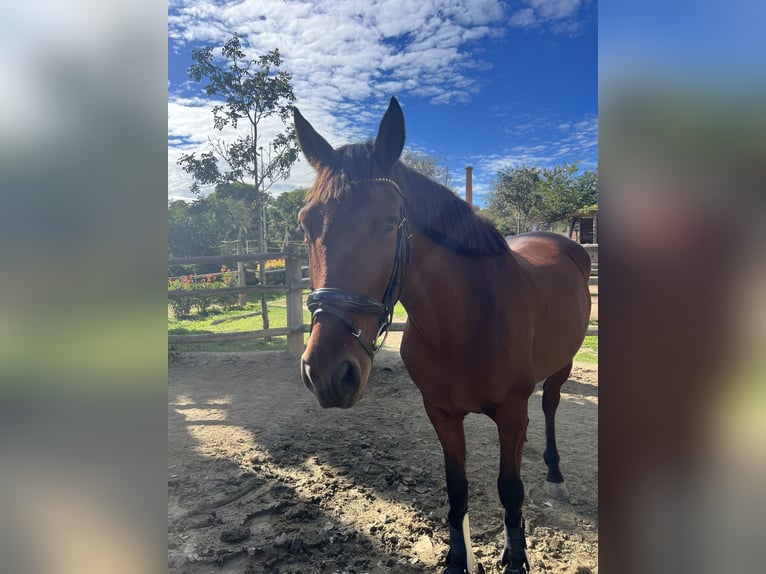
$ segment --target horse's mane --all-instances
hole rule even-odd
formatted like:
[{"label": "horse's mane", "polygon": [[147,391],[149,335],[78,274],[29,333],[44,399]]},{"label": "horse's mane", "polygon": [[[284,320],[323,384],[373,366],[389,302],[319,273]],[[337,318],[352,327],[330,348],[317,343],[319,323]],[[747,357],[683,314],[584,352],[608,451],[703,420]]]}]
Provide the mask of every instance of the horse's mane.
[{"label": "horse's mane", "polygon": [[471,206],[456,195],[448,188],[436,182],[399,162],[394,166],[394,179],[400,184],[407,198],[407,213],[414,226],[436,243],[458,254],[475,256],[494,255],[508,252],[509,248],[503,236],[492,223],[476,214]]},{"label": "horse's mane", "polygon": [[[413,228],[421,232],[438,244],[458,254],[476,256],[494,255],[508,252],[509,248],[504,238],[491,222],[477,215],[469,204],[460,199],[447,187],[437,183],[401,162],[397,162],[391,174],[405,196],[408,218]],[[345,194],[352,193],[360,187],[352,184],[371,179],[374,166],[372,141],[364,143],[347,145],[335,150],[331,163],[320,169],[315,184],[306,194],[306,200],[325,202],[332,199],[341,199]]]}]

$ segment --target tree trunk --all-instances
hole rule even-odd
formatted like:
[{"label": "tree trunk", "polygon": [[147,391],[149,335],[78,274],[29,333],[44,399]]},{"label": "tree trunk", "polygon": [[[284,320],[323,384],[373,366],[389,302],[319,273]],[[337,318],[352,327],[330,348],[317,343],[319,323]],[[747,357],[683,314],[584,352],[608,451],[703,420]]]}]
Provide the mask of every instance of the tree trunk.
[{"label": "tree trunk", "polygon": [[[269,329],[269,321],[267,304],[266,293],[261,293],[261,305],[263,329]],[[265,254],[267,252],[265,238],[265,225],[260,213],[259,212],[260,246],[261,253]],[[259,277],[261,285],[266,286],[266,261],[262,261],[260,264],[260,273]]]},{"label": "tree trunk", "polygon": [[[246,279],[245,264],[242,260],[237,262],[238,278],[238,285],[243,288],[246,284]],[[237,246],[237,254],[240,255],[245,253],[243,246],[244,241],[241,230],[238,235]],[[246,293],[240,293],[239,298],[240,307],[246,305],[248,297]]]},{"label": "tree trunk", "polygon": [[[253,168],[256,197],[256,205],[255,213],[257,237],[259,242],[259,247],[261,254],[266,254],[265,243],[265,232],[262,215],[264,207],[262,203],[261,192],[263,173],[261,173],[261,179],[259,179],[258,165],[259,157],[257,153],[255,153],[258,140],[258,127],[256,121],[251,120],[253,135]],[[266,295],[262,294],[260,299],[261,301],[261,308],[263,329],[269,329],[269,322]],[[264,261],[259,262],[259,281],[262,287],[266,285],[265,267],[267,263]],[[270,339],[266,338],[267,342]]]}]

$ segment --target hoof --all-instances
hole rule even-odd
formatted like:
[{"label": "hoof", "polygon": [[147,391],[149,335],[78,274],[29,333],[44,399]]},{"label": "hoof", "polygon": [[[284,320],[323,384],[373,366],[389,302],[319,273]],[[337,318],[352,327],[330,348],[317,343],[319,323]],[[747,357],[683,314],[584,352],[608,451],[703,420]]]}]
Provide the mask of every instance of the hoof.
[{"label": "hoof", "polygon": [[570,497],[568,489],[565,482],[557,483],[546,481],[546,490],[548,495],[553,498],[560,500],[569,500]]},{"label": "hoof", "polygon": [[443,574],[485,574],[485,570],[483,566],[479,563],[477,563],[473,572],[471,572],[465,568],[463,568],[456,566],[448,566],[443,572]]}]

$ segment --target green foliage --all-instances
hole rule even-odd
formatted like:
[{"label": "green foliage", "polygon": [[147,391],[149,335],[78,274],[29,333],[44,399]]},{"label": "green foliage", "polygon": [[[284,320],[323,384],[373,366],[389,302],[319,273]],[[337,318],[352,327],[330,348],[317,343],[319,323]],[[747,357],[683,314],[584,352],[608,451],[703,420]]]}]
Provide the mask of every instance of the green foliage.
[{"label": "green foliage", "polygon": [[[168,318],[168,334],[177,335],[189,335],[207,333],[239,332],[260,329],[259,317],[248,317],[233,321],[226,321],[213,325],[213,320],[236,316],[260,310],[260,304],[255,302],[249,302],[244,307],[228,311],[215,309],[206,315],[192,314],[179,319],[175,316]],[[274,350],[286,348],[286,337],[272,337],[270,341],[259,340],[209,343],[195,343],[173,344],[174,349],[180,351],[192,351],[196,350],[211,351],[223,351],[230,352],[260,350]],[[284,294],[275,294],[269,297],[268,310],[271,322],[270,327],[287,327],[286,301]],[[311,317],[305,304],[307,292],[304,292],[303,317],[304,324],[309,324]]]},{"label": "green foliage", "polygon": [[598,171],[586,171],[578,174],[579,169],[576,163],[569,164],[565,163],[551,168],[542,168],[525,166],[504,169],[499,172],[494,190],[490,193],[488,207],[485,213],[503,232],[511,227],[513,221],[516,232],[526,231],[533,226],[548,229],[554,229],[568,219],[571,214],[579,210],[597,205],[598,201]]},{"label": "green foliage", "polygon": [[586,336],[580,349],[574,358],[574,362],[598,363],[598,336]]},{"label": "green foliage", "polygon": [[451,188],[451,175],[449,167],[443,159],[418,151],[405,150],[400,159],[404,164],[435,181]]},{"label": "green foliage", "polygon": [[516,168],[505,168],[498,173],[495,189],[490,193],[488,205],[489,209],[496,214],[507,219],[516,219],[516,233],[522,232],[522,220],[526,225],[530,219],[530,215],[539,204],[541,199],[536,187],[540,180],[540,170],[536,167],[521,166]]},{"label": "green foliage", "polygon": [[488,209],[478,209],[477,213],[481,216],[493,223],[493,224],[503,236],[511,235],[515,230],[515,226],[512,227],[509,218],[502,215],[491,209],[487,208]]},{"label": "green foliage", "polygon": [[[179,257],[222,254],[221,242],[237,240],[240,236],[252,238],[255,215],[253,200],[255,193],[252,185],[234,183],[217,185],[215,191],[203,198],[190,202],[179,200],[168,202],[168,247],[170,256]],[[305,190],[297,189],[267,200],[266,212],[266,240],[269,245],[284,246],[285,239],[289,242],[301,242],[304,236],[297,224],[297,214],[302,207]],[[218,266],[199,264],[190,266],[173,265],[169,270],[170,276],[218,272]]]},{"label": "green foliage", "polygon": [[[215,214],[202,205],[191,204],[181,200],[168,202],[168,249],[171,256],[179,257],[209,255],[219,254],[220,234],[220,223]],[[177,275],[181,272],[172,272]]]},{"label": "green foliage", "polygon": [[243,238],[250,232],[257,220],[257,214],[258,196],[263,194],[258,194],[252,185],[236,183],[232,184],[219,184],[214,192],[209,195],[205,200],[210,210],[215,213],[217,219],[221,224],[222,236],[221,240],[233,240]]},{"label": "green foliage", "polygon": [[304,203],[305,189],[298,188],[289,192],[285,192],[270,200],[266,208],[267,214],[266,218],[267,222],[266,236],[269,242],[278,243],[283,246],[288,242],[303,241],[303,234],[297,223],[298,214]]},{"label": "green foliage", "polygon": [[[267,190],[274,182],[287,178],[298,154],[297,139],[289,120],[294,99],[290,73],[277,70],[282,62],[278,49],[252,59],[247,58],[239,35],[235,33],[222,47],[221,53],[226,65],[219,65],[212,46],[192,51],[193,64],[187,74],[196,82],[204,82],[203,90],[210,98],[223,98],[224,103],[214,105],[213,110],[213,126],[220,131],[229,126],[237,130],[240,121],[247,121],[249,134],[230,143],[220,140],[211,143],[211,150],[197,156],[196,152],[182,155],[177,163],[195,179],[190,190],[198,194],[201,185],[252,182],[256,189]],[[276,115],[286,127],[269,142],[265,153],[258,131],[261,121]],[[223,160],[229,169],[221,170],[219,160]]]},{"label": "green foliage", "polygon": [[[210,150],[201,153],[198,158],[196,151],[182,155],[177,164],[194,178],[190,190],[196,194],[200,193],[202,185],[216,185],[215,196],[203,203],[205,207],[226,230],[228,235],[240,240],[253,229],[255,237],[265,243],[265,231],[262,225],[262,210],[269,200],[268,191],[275,182],[288,178],[291,168],[298,156],[297,138],[290,120],[294,99],[290,73],[279,69],[282,61],[277,49],[255,58],[247,57],[240,36],[236,33],[220,48],[220,53],[211,46],[191,51],[193,63],[188,70],[189,77],[201,84],[204,93],[215,101],[212,111],[214,128],[220,131],[227,127],[237,129],[241,123],[246,123],[247,133],[234,141],[216,140],[210,142]],[[270,118],[277,119],[286,127],[267,142],[262,141],[259,130],[262,121]],[[264,326],[268,318],[264,313]]]},{"label": "green foliage", "polygon": [[583,208],[591,206],[598,202],[598,177],[596,171],[587,171],[577,176],[578,164],[564,164],[550,169],[543,169],[541,178],[536,190],[542,198],[537,208],[537,214],[540,221],[546,224],[551,224],[567,220],[571,214]]}]

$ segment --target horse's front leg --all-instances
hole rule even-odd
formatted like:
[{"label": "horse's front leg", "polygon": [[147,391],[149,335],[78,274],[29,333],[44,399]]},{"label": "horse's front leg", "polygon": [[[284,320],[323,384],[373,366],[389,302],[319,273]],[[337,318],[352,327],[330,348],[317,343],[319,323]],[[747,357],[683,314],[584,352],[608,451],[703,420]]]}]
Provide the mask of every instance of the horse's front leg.
[{"label": "horse's front leg", "polygon": [[477,566],[470,543],[469,523],[467,511],[468,505],[468,487],[465,469],[466,460],[464,428],[463,424],[464,414],[458,415],[450,414],[425,402],[425,408],[440,441],[444,454],[447,489],[450,509],[448,516],[450,539],[450,546],[447,558],[447,567],[443,574],[475,574]]},{"label": "horse's front leg", "polygon": [[529,564],[526,551],[525,524],[522,514],[522,506],[524,498],[524,488],[520,473],[523,448],[527,423],[527,401],[514,397],[492,415],[498,427],[501,457],[498,481],[498,492],[505,511],[504,521],[506,540],[501,563],[506,566],[505,574],[525,574],[529,572]]}]

